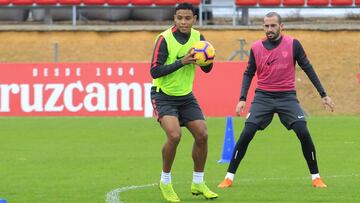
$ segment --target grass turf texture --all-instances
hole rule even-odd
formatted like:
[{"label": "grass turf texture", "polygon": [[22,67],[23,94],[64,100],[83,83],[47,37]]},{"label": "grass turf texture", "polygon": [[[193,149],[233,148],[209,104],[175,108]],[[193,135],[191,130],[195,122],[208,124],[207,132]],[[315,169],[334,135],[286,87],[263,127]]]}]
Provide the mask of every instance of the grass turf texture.
[{"label": "grass turf texture", "polygon": [[[105,195],[112,190],[128,186],[158,183],[161,170],[161,148],[166,138],[155,119],[135,118],[115,118],[111,117],[91,118],[82,117],[48,118],[29,117],[11,118],[1,117],[0,122],[0,198],[7,199],[8,203],[53,203],[105,202]],[[216,164],[221,156],[226,118],[208,118],[209,148],[205,177],[208,186],[221,196],[215,202],[356,202],[360,202],[359,188],[360,184],[360,146],[360,116],[338,116],[336,117],[310,117],[308,126],[317,150],[318,162],[321,174],[328,185],[326,189],[312,189],[309,173],[301,151],[300,143],[293,132],[285,130],[276,116],[267,130],[258,132],[248,149],[247,153],[238,170],[233,187],[225,191],[215,187],[223,179],[228,164]],[[183,202],[201,202],[206,201],[201,197],[193,197],[189,191],[192,178],[192,166],[191,151],[193,139],[187,130],[183,128],[183,136],[178,149],[172,172],[174,188]],[[126,203],[163,202],[160,192],[157,185],[119,193],[121,200]],[[235,138],[237,139],[244,124],[242,118],[235,118],[234,123]]]}]

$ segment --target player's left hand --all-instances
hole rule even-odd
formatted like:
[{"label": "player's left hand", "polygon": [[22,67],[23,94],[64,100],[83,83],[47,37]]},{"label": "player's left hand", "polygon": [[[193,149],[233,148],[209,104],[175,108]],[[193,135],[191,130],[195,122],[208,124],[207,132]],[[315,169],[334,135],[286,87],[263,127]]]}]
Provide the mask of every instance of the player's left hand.
[{"label": "player's left hand", "polygon": [[335,104],[329,96],[326,96],[322,98],[322,102],[325,108],[325,109],[330,108],[331,112],[333,112],[335,107]]}]

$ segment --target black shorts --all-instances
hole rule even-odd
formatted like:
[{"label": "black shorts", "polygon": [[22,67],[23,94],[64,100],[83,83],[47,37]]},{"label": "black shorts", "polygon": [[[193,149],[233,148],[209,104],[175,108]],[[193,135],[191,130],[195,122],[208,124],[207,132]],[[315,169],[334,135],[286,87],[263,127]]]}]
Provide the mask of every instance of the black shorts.
[{"label": "black shorts", "polygon": [[289,130],[290,130],[293,124],[298,121],[306,122],[305,114],[298,101],[295,91],[279,92],[268,92],[256,89],[255,96],[250,108],[249,114],[248,114],[246,122],[253,123],[259,126],[262,131],[264,129],[271,123],[274,113],[277,113],[279,117],[282,124]]},{"label": "black shorts", "polygon": [[204,116],[193,93],[189,93],[188,95],[182,96],[171,96],[166,94],[161,91],[157,92],[155,87],[151,87],[151,99],[154,111],[154,113],[160,123],[160,118],[166,115],[176,116],[179,120],[180,126],[184,126],[187,122],[197,120],[204,120]]}]

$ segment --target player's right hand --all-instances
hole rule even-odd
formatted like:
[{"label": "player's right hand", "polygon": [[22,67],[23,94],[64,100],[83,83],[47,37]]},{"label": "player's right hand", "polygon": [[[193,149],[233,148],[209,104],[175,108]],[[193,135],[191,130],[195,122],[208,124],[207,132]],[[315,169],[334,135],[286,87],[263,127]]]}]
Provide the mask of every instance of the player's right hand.
[{"label": "player's right hand", "polygon": [[246,101],[239,101],[236,107],[236,115],[239,116],[240,116],[240,113],[243,113],[246,105]]},{"label": "player's right hand", "polygon": [[185,56],[181,59],[181,63],[184,65],[191,64],[195,64],[196,62],[196,58],[194,58],[195,53],[192,53],[192,49],[190,49]]}]

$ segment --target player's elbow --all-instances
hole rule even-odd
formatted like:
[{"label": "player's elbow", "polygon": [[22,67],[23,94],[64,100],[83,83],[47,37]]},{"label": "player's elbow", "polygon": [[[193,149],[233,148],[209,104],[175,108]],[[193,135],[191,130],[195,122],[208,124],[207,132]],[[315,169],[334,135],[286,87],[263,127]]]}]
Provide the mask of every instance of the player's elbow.
[{"label": "player's elbow", "polygon": [[152,67],[150,71],[150,74],[153,79],[156,79],[160,77],[160,76],[155,69],[155,67]]}]

